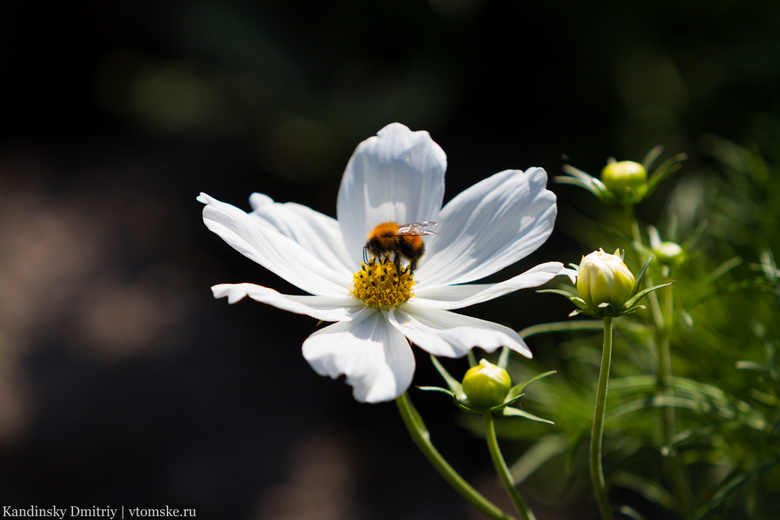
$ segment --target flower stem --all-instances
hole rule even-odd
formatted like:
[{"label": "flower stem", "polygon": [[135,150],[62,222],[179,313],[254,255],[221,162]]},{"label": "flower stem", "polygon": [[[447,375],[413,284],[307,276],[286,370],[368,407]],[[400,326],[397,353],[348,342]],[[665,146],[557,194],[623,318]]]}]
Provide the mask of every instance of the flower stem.
[{"label": "flower stem", "polygon": [[462,478],[443,457],[433,445],[430,439],[430,434],[421,417],[411,402],[407,394],[403,393],[395,400],[404,423],[412,438],[429,461],[453,488],[488,518],[496,520],[516,520],[513,516],[509,515],[489,501]]},{"label": "flower stem", "polygon": [[614,520],[613,514],[607,498],[602,463],[602,439],[606,408],[606,403],[612,348],[612,317],[604,316],[604,341],[592,430],[590,450],[590,472],[595,495],[603,520]]},{"label": "flower stem", "polygon": [[485,433],[489,451],[494,465],[498,474],[517,510],[520,514],[523,520],[535,520],[535,516],[525,504],[516,487],[515,483],[508,467],[502,455],[497,441],[494,418],[492,412],[488,411],[484,413]]},{"label": "flower stem", "polygon": [[638,221],[636,217],[635,210],[633,205],[629,204],[625,206],[626,220],[629,223],[630,233],[634,241],[642,245],[642,238],[640,230]]},{"label": "flower stem", "polygon": [[669,401],[667,405],[659,409],[659,416],[665,469],[680,505],[681,512],[687,517],[693,509],[693,495],[685,473],[685,469],[675,449],[672,445],[672,440],[676,434],[676,424],[675,409],[672,403],[674,393],[670,383],[672,376],[672,365],[670,347],[670,329],[672,324],[673,308],[673,290],[670,286],[665,291],[663,307],[658,303],[658,299],[655,293],[650,294],[655,298],[650,301],[658,311],[653,313],[656,318],[656,331],[655,338],[658,360],[658,371],[657,378],[659,390]]}]

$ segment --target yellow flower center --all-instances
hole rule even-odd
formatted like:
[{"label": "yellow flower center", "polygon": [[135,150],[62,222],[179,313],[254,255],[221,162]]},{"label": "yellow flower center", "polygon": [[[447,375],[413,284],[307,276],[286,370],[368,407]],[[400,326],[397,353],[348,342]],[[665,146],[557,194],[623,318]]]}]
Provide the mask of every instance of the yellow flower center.
[{"label": "yellow flower center", "polygon": [[413,296],[412,288],[415,283],[412,274],[409,269],[402,266],[398,266],[387,257],[378,262],[373,257],[369,263],[362,263],[359,271],[353,274],[353,282],[351,295],[364,301],[367,306],[382,309],[388,309],[403,303]]}]

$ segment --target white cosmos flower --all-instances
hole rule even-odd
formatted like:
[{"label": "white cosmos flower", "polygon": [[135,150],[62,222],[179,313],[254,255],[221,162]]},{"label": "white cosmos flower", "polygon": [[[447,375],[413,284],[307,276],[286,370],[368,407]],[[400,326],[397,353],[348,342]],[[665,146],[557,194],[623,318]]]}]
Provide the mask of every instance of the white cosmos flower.
[{"label": "white cosmos flower", "polygon": [[[250,196],[251,214],[202,193],[197,199],[206,205],[202,213],[206,226],[241,253],[309,294],[288,296],[269,288],[248,283],[215,285],[212,294],[233,303],[245,297],[320,320],[334,323],[315,332],[303,343],[303,355],[317,373],[335,378],[345,375],[357,401],[377,402],[395,399],[410,386],[416,365],[410,342],[435,356],[460,357],[476,346],[490,352],[504,345],[529,358],[532,354],[519,335],[508,327],[450,311],[496,298],[519,289],[539,286],[563,271],[562,263],[548,262],[500,283],[469,284],[511,265],[537,249],[551,234],[556,214],[555,195],[546,189],[547,175],[542,168],[502,171],[465,190],[442,208],[446,162],[444,151],[423,131],[414,132],[395,122],[360,144],[349,161],[340,186],[335,219],[296,203],[278,203],[258,192]],[[438,221],[437,234],[425,238],[426,251],[413,274],[412,296],[391,306],[372,306],[353,295],[353,274],[360,271],[366,237],[377,224],[389,221],[401,224],[426,221]]]}]

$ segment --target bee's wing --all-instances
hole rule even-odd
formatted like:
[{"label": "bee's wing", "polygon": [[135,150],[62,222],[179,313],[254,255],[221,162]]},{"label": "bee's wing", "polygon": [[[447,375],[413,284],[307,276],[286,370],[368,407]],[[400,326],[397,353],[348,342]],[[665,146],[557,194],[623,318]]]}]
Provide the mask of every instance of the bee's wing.
[{"label": "bee's wing", "polygon": [[438,222],[428,221],[406,224],[400,227],[395,234],[397,236],[410,236],[427,235],[438,234],[430,229],[431,228],[437,226]]}]

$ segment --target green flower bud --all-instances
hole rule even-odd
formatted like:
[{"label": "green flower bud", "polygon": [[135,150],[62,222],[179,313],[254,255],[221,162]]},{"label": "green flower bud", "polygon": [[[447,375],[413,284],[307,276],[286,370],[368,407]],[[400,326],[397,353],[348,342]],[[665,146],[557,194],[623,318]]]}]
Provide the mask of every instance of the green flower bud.
[{"label": "green flower bud", "polygon": [[635,278],[622,259],[617,249],[615,254],[609,254],[600,249],[582,258],[578,268],[576,287],[580,296],[593,310],[597,310],[600,304],[609,304],[614,312],[619,312],[627,301],[632,295],[635,283]]},{"label": "green flower bud", "polygon": [[476,410],[487,410],[503,403],[511,387],[511,380],[507,371],[491,363],[485,359],[481,359],[480,364],[469,369],[463,378],[462,387],[468,399],[470,405]]},{"label": "green flower bud", "polygon": [[619,199],[630,198],[633,193],[633,198],[639,199],[647,191],[647,173],[645,168],[642,164],[631,161],[610,162],[601,172],[601,180],[608,190]]},{"label": "green flower bud", "polygon": [[676,265],[681,264],[685,257],[685,253],[681,246],[674,242],[664,241],[652,247],[652,252],[656,259],[663,265]]}]

